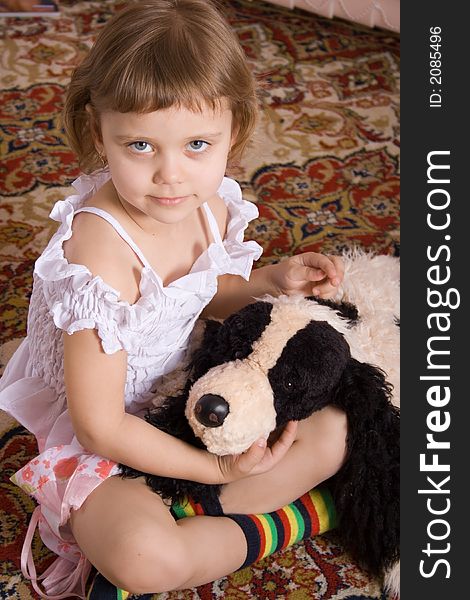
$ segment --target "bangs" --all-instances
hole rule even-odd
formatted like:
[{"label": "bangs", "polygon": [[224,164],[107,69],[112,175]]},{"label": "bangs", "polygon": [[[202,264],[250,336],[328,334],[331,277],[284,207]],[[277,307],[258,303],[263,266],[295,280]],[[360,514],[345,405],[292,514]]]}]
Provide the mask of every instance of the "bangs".
[{"label": "bangs", "polygon": [[[195,77],[188,79],[186,75],[183,79],[177,71],[170,73],[162,73],[161,65],[152,65],[153,69],[143,65],[141,70],[132,66],[126,68],[114,78],[110,77],[110,82],[106,82],[108,89],[101,89],[91,93],[92,104],[100,111],[105,110],[110,110],[124,113],[128,112],[145,113],[172,107],[183,107],[196,112],[208,106],[215,111],[221,109],[222,97],[214,87],[207,82]],[[113,94],[109,93],[112,88]]]},{"label": "bangs", "polygon": [[207,106],[215,110],[220,109],[222,97],[233,98],[233,78],[229,76],[230,69],[225,70],[220,61],[213,59],[221,54],[200,41],[197,45],[192,39],[184,38],[175,26],[172,31],[158,40],[153,39],[146,43],[141,40],[138,48],[132,46],[127,52],[121,53],[120,60],[115,62],[91,94],[92,103],[99,110],[145,113],[177,106],[182,106],[190,110],[199,111]]}]

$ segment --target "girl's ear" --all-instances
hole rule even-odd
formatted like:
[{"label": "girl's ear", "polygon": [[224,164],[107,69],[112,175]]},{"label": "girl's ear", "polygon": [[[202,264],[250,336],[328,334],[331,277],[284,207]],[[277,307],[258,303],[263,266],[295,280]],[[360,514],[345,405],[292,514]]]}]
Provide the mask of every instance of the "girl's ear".
[{"label": "girl's ear", "polygon": [[100,156],[103,155],[104,151],[102,140],[101,131],[99,121],[99,116],[93,106],[89,103],[85,104],[85,109],[88,115],[90,130],[95,147],[97,152]]},{"label": "girl's ear", "polygon": [[237,124],[234,124],[232,128],[230,146],[230,152],[236,143],[238,139],[240,128]]}]

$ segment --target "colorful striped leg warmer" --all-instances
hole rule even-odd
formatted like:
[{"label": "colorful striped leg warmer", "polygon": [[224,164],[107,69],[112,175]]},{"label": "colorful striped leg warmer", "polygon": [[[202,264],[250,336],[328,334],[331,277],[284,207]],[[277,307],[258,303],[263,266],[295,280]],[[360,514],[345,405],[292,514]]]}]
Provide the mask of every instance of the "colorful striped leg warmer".
[{"label": "colorful striped leg warmer", "polygon": [[235,521],[242,529],[247,540],[247,556],[240,570],[278,551],[286,548],[302,540],[325,532],[334,527],[336,518],[333,504],[329,491],[317,488],[305,494],[295,501],[274,512],[254,515],[226,515]]},{"label": "colorful striped leg warmer", "polygon": [[[247,556],[240,570],[279,550],[286,548],[299,541],[327,531],[336,526],[336,514],[331,496],[327,488],[315,488],[292,503],[274,512],[254,515],[231,514],[225,515],[235,521],[243,531],[247,541]],[[222,515],[222,511],[213,505],[209,512],[202,505],[190,500],[183,505],[172,505],[172,514],[176,519],[201,514]]]}]

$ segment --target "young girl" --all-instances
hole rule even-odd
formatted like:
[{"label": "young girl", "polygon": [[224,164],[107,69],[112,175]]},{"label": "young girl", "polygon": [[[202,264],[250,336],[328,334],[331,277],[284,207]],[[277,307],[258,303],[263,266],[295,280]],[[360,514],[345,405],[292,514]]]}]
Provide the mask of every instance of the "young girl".
[{"label": "young girl", "polygon": [[[26,339],[11,360],[1,382],[0,405],[37,436],[40,454],[15,475],[14,481],[38,501],[23,548],[22,567],[41,597],[82,597],[91,563],[114,584],[137,594],[191,588],[236,571],[246,560],[249,537],[239,520],[226,516],[175,520],[161,498],[149,490],[143,481],[119,478],[117,462],[143,471],[209,483],[225,483],[220,504],[225,515],[270,512],[291,502],[337,471],[343,461],[346,427],[344,414],[329,407],[300,423],[290,423],[271,448],[261,439],[242,455],[218,457],[188,445],[152,427],[142,419],[160,377],[175,368],[182,359],[196,319],[201,315],[224,317],[265,293],[333,295],[343,276],[339,258],[306,253],[251,272],[253,262],[262,254],[258,243],[242,241],[247,223],[258,215],[255,207],[242,199],[239,185],[224,176],[227,160],[238,157],[253,130],[257,107],[256,87],[239,44],[223,18],[207,0],[158,0],[132,3],[106,25],[85,61],[74,71],[63,111],[67,133],[85,174],[73,184],[77,193],[56,204],[50,215],[60,226],[36,264]],[[47,595],[40,590],[31,554],[31,541],[37,523],[44,543],[60,556],[41,578]],[[318,457],[314,468],[301,458],[306,455]],[[213,551],[223,543],[223,553]]]}]

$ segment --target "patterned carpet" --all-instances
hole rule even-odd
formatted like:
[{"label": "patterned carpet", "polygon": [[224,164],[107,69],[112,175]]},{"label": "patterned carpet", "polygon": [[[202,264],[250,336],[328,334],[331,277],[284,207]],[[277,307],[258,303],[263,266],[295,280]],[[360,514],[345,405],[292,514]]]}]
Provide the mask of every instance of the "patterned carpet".
[{"label": "patterned carpet", "polygon": [[[241,183],[245,197],[257,203],[261,218],[249,228],[248,235],[263,244],[264,254],[259,264],[269,263],[289,253],[310,250],[337,252],[356,246],[380,253],[397,253],[399,241],[399,35],[283,8],[262,2],[220,0],[222,6],[240,38],[252,66],[263,81],[262,115],[255,139],[241,163],[229,173]],[[123,2],[108,0],[98,2],[63,0],[60,18],[0,18],[1,53],[0,88],[0,343],[24,336],[33,264],[56,226],[47,217],[53,203],[68,193],[68,185],[78,174],[76,162],[64,139],[59,116],[68,77],[93,40],[99,28]],[[380,584],[352,564],[331,533],[297,545],[236,574],[191,591],[159,595],[158,599],[272,599],[301,600],[310,598],[363,600],[384,598]],[[34,438],[5,416],[0,414],[1,455],[0,538],[0,598],[28,600],[38,597],[20,575],[20,552],[33,502],[8,482],[8,477],[35,453]],[[40,572],[53,558],[36,537],[33,551]],[[10,347],[3,347],[3,362],[10,355]]]}]

